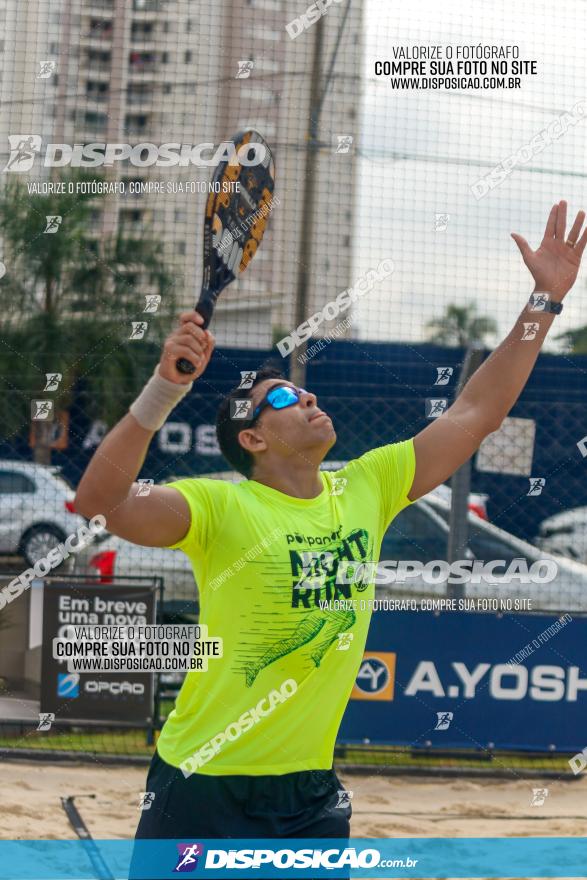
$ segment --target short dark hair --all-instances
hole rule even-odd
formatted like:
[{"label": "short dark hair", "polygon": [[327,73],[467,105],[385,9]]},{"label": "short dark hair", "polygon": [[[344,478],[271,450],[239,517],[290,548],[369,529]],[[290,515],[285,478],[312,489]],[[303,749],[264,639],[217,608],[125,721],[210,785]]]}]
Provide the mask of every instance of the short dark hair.
[{"label": "short dark hair", "polygon": [[231,402],[235,400],[250,399],[252,390],[256,385],[268,379],[280,379],[284,381],[288,381],[286,376],[277,368],[270,365],[265,365],[257,372],[251,388],[247,389],[235,387],[223,398],[218,410],[216,422],[216,435],[222,454],[231,466],[249,479],[252,475],[254,464],[254,456],[240,444],[238,437],[239,432],[248,427],[252,420],[252,410],[248,419],[231,419]]}]

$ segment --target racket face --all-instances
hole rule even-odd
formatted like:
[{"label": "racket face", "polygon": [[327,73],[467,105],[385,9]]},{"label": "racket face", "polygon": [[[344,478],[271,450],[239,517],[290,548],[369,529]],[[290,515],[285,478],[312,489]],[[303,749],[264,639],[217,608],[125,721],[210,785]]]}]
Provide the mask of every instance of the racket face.
[{"label": "racket face", "polygon": [[[208,325],[218,294],[247,268],[262,240],[271,208],[274,188],[275,171],[272,153],[264,139],[255,131],[249,130],[232,138],[238,163],[232,165],[229,159],[223,161],[217,166],[212,181],[213,189],[219,188],[220,192],[210,191],[206,206],[204,229],[204,271],[201,297],[196,307]],[[256,164],[242,164],[242,160],[254,162]]]}]

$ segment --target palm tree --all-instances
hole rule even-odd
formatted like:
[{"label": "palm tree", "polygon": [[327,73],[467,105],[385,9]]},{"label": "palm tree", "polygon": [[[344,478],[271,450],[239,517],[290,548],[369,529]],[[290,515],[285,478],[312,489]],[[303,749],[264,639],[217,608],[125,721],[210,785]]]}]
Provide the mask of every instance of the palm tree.
[{"label": "palm tree", "polygon": [[477,307],[475,303],[462,306],[452,303],[447,306],[444,315],[429,322],[427,327],[432,331],[428,341],[444,346],[466,347],[473,342],[482,342],[485,335],[497,332],[497,324],[491,317],[477,315]]},{"label": "palm tree", "polygon": [[[161,245],[148,238],[128,238],[121,232],[99,244],[88,235],[96,202],[105,196],[76,194],[76,182],[97,178],[73,171],[60,179],[66,192],[30,196],[25,182],[9,180],[0,197],[0,230],[6,274],[0,279],[0,388],[4,393],[5,437],[13,436],[29,426],[31,399],[53,399],[55,411],[70,406],[75,386],[82,383],[94,408],[89,415],[111,422],[122,414],[152,367],[153,342],[158,345],[165,333],[174,309],[172,279],[163,262]],[[50,463],[51,424],[45,421],[33,421],[35,461]],[[132,321],[148,321],[147,342],[129,341]],[[146,292],[161,295],[161,307],[155,315],[144,314]],[[52,393],[45,391],[46,373],[62,373],[59,389]],[[63,218],[56,232],[47,232],[49,216]]]}]

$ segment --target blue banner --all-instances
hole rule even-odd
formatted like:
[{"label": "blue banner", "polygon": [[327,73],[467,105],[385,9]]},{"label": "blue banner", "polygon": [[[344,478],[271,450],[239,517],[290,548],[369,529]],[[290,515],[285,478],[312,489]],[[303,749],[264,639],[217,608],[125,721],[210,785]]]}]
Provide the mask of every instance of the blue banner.
[{"label": "blue banner", "polygon": [[[317,394],[321,406],[332,416],[339,438],[329,455],[330,460],[349,460],[376,446],[412,436],[427,426],[425,403],[437,378],[436,365],[450,365],[458,376],[464,351],[429,344],[361,342],[360,349],[354,341],[334,341],[308,362],[306,386]],[[587,505],[587,482],[584,478],[584,458],[576,446],[584,421],[587,387],[583,379],[587,365],[587,356],[541,354],[521,395],[510,415],[534,421],[536,429],[533,463],[533,473],[548,473],[548,489],[537,498],[528,498],[528,477],[503,473],[482,472],[473,467],[472,491],[489,494],[489,518],[504,529],[532,542],[543,519],[566,508]],[[268,359],[287,372],[288,362],[275,350],[217,348],[205,377],[176,408],[150,445],[141,475],[161,481],[177,476],[192,476],[227,469],[215,438],[215,416],[221,397],[240,380],[240,371],[257,370]],[[67,447],[53,451],[52,463],[62,467],[66,477],[76,486],[84,469],[108,428],[100,402],[80,381],[72,394]],[[0,437],[0,457],[31,460],[28,425],[16,437]],[[452,399],[455,389],[452,383],[442,395]],[[157,346],[153,346],[152,365],[160,358]],[[561,457],[561,447],[569,448],[573,453]],[[110,394],[111,399],[124,393],[121,389]],[[129,391],[127,406],[133,401]],[[145,382],[151,371],[145,371]]]},{"label": "blue banner", "polygon": [[212,840],[191,841],[181,840],[139,841],[105,840],[67,841],[45,840],[0,841],[0,880],[122,880],[131,877],[143,880],[161,880],[186,874],[195,877],[244,877],[269,878],[282,877],[432,878],[523,877],[550,878],[584,877],[587,860],[587,838],[546,837],[542,838],[429,838],[326,840],[322,839]]},{"label": "blue banner", "polygon": [[584,654],[587,641],[587,619],[563,614],[560,618],[529,614],[495,614],[458,612],[396,611],[374,611],[365,654],[338,737],[338,743],[365,743],[479,749],[525,749],[579,753],[587,744],[587,667]]}]

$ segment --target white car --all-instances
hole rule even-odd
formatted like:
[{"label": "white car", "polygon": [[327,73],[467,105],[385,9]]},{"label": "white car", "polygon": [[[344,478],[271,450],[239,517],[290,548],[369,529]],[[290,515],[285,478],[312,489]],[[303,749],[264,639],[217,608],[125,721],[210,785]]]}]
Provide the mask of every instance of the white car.
[{"label": "white car", "polygon": [[546,551],[562,555],[587,564],[587,507],[583,506],[559,513],[545,519],[540,525],[536,541],[537,545]]},{"label": "white car", "polygon": [[[528,569],[535,563],[544,563],[542,576],[546,578],[546,568],[555,573],[549,582],[524,583],[514,577],[509,583],[468,582],[464,584],[463,596],[474,598],[496,598],[530,600],[529,610],[576,611],[587,609],[587,565],[552,554],[525,541],[469,512],[468,517],[468,547],[462,555],[466,559],[483,561],[504,560],[503,569],[507,569],[515,560],[523,560]],[[413,560],[423,563],[446,559],[450,506],[433,492],[401,511],[388,528],[382,544],[380,560]],[[379,588],[387,594],[392,595],[446,596],[447,588],[446,580],[431,585],[424,577],[409,578],[404,584],[393,583]]]},{"label": "white car", "polygon": [[87,522],[84,518],[75,513],[73,503],[75,493],[62,476],[59,468],[21,461],[3,460],[0,464],[0,554],[18,554],[24,557],[28,565],[32,565]]},{"label": "white car", "polygon": [[[587,609],[587,566],[551,555],[488,522],[472,511],[480,506],[472,503],[469,498],[469,545],[464,557],[488,561],[502,558],[508,566],[514,559],[525,559],[528,567],[540,560],[548,559],[556,568],[556,575],[551,582],[526,584],[515,581],[504,585],[467,583],[464,592],[465,596],[532,599],[532,609],[569,610]],[[190,562],[186,554],[168,549],[140,547],[118,537],[106,536],[75,557],[82,573],[99,574],[104,583],[130,575],[149,578],[159,574],[165,581],[165,604],[173,610],[188,613],[198,613],[197,591]],[[440,491],[436,490],[402,511],[388,528],[382,544],[381,560],[415,560],[425,564],[433,560],[446,560],[448,535],[449,497],[444,486]],[[447,589],[446,581],[432,586],[420,577],[409,579],[407,583],[379,584],[377,595],[445,596]],[[245,478],[231,470],[206,476],[236,482]],[[338,470],[337,462],[327,469]]]}]

